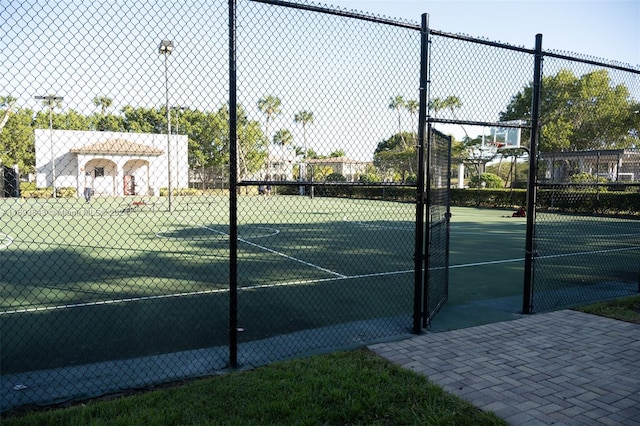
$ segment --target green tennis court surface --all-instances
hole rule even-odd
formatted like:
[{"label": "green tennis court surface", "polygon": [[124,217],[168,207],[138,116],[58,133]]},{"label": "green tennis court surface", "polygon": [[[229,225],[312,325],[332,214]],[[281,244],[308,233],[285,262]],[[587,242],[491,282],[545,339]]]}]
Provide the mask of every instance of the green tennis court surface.
[{"label": "green tennis court surface", "polygon": [[[228,200],[224,197],[176,199],[171,213],[161,201],[132,206],[112,199],[98,199],[87,204],[78,200],[35,200],[3,202],[0,258],[3,267],[0,318],[3,324],[2,372],[7,373],[127,358],[224,345],[228,342],[229,231]],[[274,336],[350,322],[397,317],[406,318],[406,331],[410,328],[413,302],[414,204],[381,201],[277,196],[268,198],[246,196],[238,200],[238,247],[239,319],[241,343],[256,341]],[[452,208],[449,302],[433,324],[434,331],[513,317],[521,309],[526,219],[510,217],[512,211]]]}]

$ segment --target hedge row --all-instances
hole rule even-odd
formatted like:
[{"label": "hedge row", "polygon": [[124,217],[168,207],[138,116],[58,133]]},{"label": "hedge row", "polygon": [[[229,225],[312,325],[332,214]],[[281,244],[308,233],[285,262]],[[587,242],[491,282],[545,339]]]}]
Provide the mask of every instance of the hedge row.
[{"label": "hedge row", "polygon": [[[53,193],[53,187],[41,188],[37,188],[35,182],[20,182],[20,196],[23,198],[51,198]],[[69,198],[77,196],[77,192],[76,188],[70,187],[61,187],[56,189],[56,196],[59,198]]]},{"label": "hedge row", "polygon": [[[581,213],[623,215],[640,215],[640,186],[630,186],[611,188],[604,185],[596,187],[573,187],[569,186],[559,189],[539,189],[537,193],[537,210],[576,212]],[[526,206],[527,194],[526,189],[450,189],[450,206],[468,207],[503,208],[509,209]],[[416,197],[416,187],[398,186],[330,186],[316,185],[313,192],[314,196],[328,197],[375,199],[405,202],[414,202]],[[280,187],[277,193],[294,195],[299,193],[299,187]],[[310,194],[310,187],[306,187],[306,194]]]},{"label": "hedge row", "polygon": [[[537,208],[541,211],[556,211],[577,213],[623,215],[640,215],[640,185],[618,185],[614,187],[605,185],[565,185],[549,188],[542,188],[537,190]],[[319,197],[328,197],[381,200],[404,202],[414,202],[416,198],[416,188],[411,186],[402,186],[326,185],[313,185],[313,195]],[[526,205],[526,189],[450,189],[450,202],[451,206],[495,208],[514,208]],[[51,198],[53,188],[36,188],[35,183],[20,183],[21,196],[25,198]],[[194,188],[182,188],[171,191],[177,196],[200,196],[210,194]],[[285,195],[299,195],[299,186],[278,186],[275,193]],[[68,187],[57,189],[57,197],[66,198],[77,196],[77,189]],[[168,192],[166,188],[161,188],[160,196],[167,196]],[[305,194],[310,195],[312,188],[308,184],[305,188]],[[252,187],[250,192],[240,191],[253,194],[257,193]]]}]

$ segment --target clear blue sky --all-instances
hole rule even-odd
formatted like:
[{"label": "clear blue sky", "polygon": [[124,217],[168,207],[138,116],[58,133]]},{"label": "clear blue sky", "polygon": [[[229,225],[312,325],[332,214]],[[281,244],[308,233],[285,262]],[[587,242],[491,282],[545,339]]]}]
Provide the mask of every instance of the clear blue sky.
[{"label": "clear blue sky", "polygon": [[431,29],[453,33],[460,33],[533,49],[536,34],[543,34],[543,50],[557,50],[588,55],[640,66],[640,0],[601,0],[597,1],[583,0],[504,0],[498,1],[476,0],[326,0],[325,3],[345,9],[367,12],[377,15],[419,22],[422,13],[428,13]]}]

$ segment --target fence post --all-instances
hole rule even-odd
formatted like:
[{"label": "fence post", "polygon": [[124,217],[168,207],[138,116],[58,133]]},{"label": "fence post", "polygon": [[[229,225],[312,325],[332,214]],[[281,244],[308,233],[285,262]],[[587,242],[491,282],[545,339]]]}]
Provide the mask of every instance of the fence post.
[{"label": "fence post", "polygon": [[238,331],[238,302],[237,245],[238,230],[237,225],[237,192],[238,188],[237,139],[237,112],[236,59],[236,15],[235,0],[228,0],[229,16],[229,110],[230,172],[230,184],[229,197],[230,201],[229,218],[230,222],[229,239],[230,260],[229,265],[230,270],[229,315],[229,363],[232,368],[237,367]]},{"label": "fence post", "polygon": [[414,299],[413,330],[414,334],[420,334],[422,329],[423,305],[423,268],[425,257],[424,249],[425,227],[424,223],[425,215],[425,198],[426,194],[425,183],[425,132],[427,117],[428,51],[428,14],[423,14],[421,24],[420,82],[419,97],[418,149],[418,171],[417,180],[416,203],[415,243],[414,260],[415,264],[414,271]]},{"label": "fence post", "polygon": [[539,129],[539,118],[540,114],[539,107],[541,92],[542,60],[543,60],[542,49],[542,34],[536,34],[534,70],[531,115],[531,134],[529,154],[529,169],[527,195],[527,218],[525,252],[525,263],[523,301],[523,314],[532,314],[533,280],[534,237],[535,216],[536,206],[538,141]]}]

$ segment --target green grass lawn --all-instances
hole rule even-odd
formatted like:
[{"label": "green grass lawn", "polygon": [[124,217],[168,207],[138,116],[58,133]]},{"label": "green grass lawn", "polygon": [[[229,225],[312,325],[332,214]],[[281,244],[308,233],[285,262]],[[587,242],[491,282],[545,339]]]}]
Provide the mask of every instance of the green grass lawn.
[{"label": "green grass lawn", "polygon": [[257,425],[278,424],[286,425],[349,424],[388,425],[410,424],[501,425],[507,424],[493,414],[483,412],[429,382],[427,378],[394,365],[366,350],[355,350],[286,361],[259,368],[191,382],[174,388],[155,390],[121,398],[97,400],[66,408],[7,416],[1,421],[5,425],[158,425],[203,424]]},{"label": "green grass lawn", "polygon": [[609,301],[578,308],[575,309],[583,312],[607,317],[636,324],[640,324],[640,295],[636,296]]},{"label": "green grass lawn", "polygon": [[[108,397],[68,407],[38,411],[16,411],[4,414],[2,421],[3,425],[48,425],[233,424],[243,425],[286,424],[366,424],[377,425],[416,424],[500,425],[507,424],[491,413],[483,412],[429,382],[427,378],[397,366],[365,350],[356,350],[285,361],[252,370],[235,372],[154,390],[142,391],[123,397]],[[640,295],[578,308],[584,312],[640,323]]]}]

